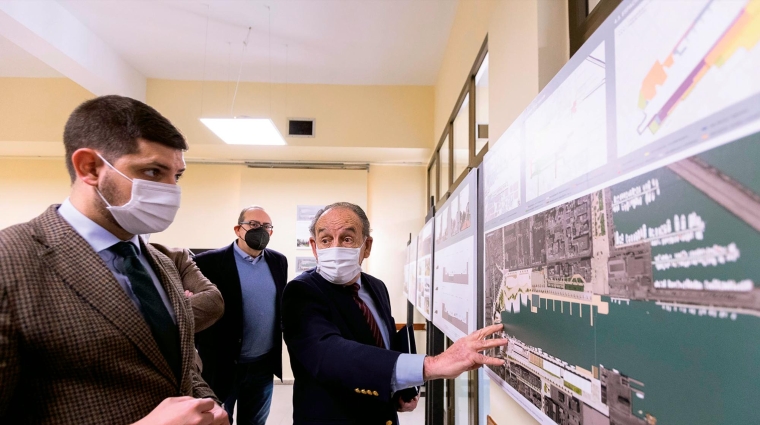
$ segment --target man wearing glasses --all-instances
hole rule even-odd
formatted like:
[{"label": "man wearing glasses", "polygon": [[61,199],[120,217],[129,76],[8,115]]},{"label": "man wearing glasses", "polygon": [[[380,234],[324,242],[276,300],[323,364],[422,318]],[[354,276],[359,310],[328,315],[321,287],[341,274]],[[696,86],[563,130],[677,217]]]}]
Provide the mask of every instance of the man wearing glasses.
[{"label": "man wearing glasses", "polygon": [[234,228],[236,239],[231,245],[196,255],[195,260],[202,273],[218,287],[224,299],[225,312],[221,319],[208,329],[197,334],[196,338],[203,365],[203,377],[222,401],[232,423],[234,405],[237,401],[237,423],[247,425],[265,425],[270,408],[273,388],[273,374],[282,379],[281,351],[282,347],[280,309],[281,296],[287,281],[287,258],[280,253],[266,247],[273,232],[272,220],[262,207],[252,206],[243,209]]}]

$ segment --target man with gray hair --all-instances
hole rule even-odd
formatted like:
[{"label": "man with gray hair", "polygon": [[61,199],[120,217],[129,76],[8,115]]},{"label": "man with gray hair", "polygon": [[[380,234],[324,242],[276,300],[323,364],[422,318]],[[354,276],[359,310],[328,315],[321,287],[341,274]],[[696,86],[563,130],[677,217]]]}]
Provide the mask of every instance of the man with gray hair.
[{"label": "man with gray hair", "polygon": [[459,340],[442,354],[429,356],[397,352],[395,322],[392,316],[388,290],[383,282],[361,271],[361,264],[370,254],[373,245],[368,218],[360,206],[342,202],[329,205],[315,215],[311,228],[310,244],[317,261],[317,267],[302,274],[288,284],[282,298],[283,332],[295,378],[293,401],[295,425],[324,424],[398,425],[397,411],[410,411],[416,408],[419,397],[405,397],[401,390],[421,385],[427,380],[458,377],[463,372],[476,369],[483,365],[504,365],[503,360],[487,357],[479,352],[489,348],[506,345],[505,339],[483,339],[503,328],[500,324],[479,330]]},{"label": "man with gray hair", "polygon": [[225,311],[221,319],[208,329],[197,334],[198,349],[204,366],[202,375],[223,403],[232,423],[234,407],[237,401],[237,424],[264,425],[269,413],[273,389],[273,374],[282,379],[281,353],[282,349],[280,306],[281,296],[287,281],[287,260],[284,255],[267,247],[273,231],[272,220],[265,210],[258,206],[250,206],[242,210],[233,229],[237,239],[229,246],[196,255],[195,260],[202,273],[218,287],[224,299]]}]

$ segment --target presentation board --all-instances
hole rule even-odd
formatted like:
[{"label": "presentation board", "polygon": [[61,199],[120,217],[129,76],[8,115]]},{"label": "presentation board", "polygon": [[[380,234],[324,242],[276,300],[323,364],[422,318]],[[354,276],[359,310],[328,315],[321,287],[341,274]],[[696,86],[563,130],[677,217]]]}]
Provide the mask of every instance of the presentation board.
[{"label": "presentation board", "polygon": [[433,324],[441,330],[446,336],[455,341],[476,329],[476,302],[477,290],[476,279],[477,229],[477,169],[473,169],[435,214],[435,243],[433,283]]},{"label": "presentation board", "polygon": [[416,299],[415,306],[425,319],[431,321],[432,286],[433,242],[433,229],[434,219],[430,218],[423,227],[418,236],[417,241],[418,242],[416,268]]},{"label": "presentation board", "polygon": [[404,293],[408,301],[414,305],[416,300],[417,272],[416,268],[417,250],[417,236],[414,236],[411,240],[406,249],[406,261],[404,271],[405,280],[404,281]]},{"label": "presentation board", "polygon": [[756,369],[760,361],[760,264],[754,259],[760,251],[760,56],[760,0],[624,1],[489,150],[483,165],[485,325],[502,322],[509,347],[491,352],[507,361],[504,367],[490,367],[488,374],[542,424],[721,424],[758,423],[759,414],[751,401],[760,398]]}]

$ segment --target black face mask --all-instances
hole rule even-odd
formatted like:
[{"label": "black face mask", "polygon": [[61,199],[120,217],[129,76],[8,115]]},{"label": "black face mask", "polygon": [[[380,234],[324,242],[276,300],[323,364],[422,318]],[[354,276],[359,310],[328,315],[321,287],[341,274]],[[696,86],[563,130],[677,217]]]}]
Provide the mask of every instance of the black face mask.
[{"label": "black face mask", "polygon": [[268,244],[270,236],[267,230],[262,227],[248,230],[245,234],[245,242],[251,249],[259,251],[264,250]]}]

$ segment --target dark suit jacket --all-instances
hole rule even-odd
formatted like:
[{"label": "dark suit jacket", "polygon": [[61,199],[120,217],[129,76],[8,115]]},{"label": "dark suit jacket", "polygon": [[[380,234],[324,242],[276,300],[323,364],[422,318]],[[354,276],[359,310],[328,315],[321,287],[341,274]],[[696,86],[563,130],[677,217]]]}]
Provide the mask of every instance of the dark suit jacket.
[{"label": "dark suit jacket", "polygon": [[[239,357],[242,345],[243,323],[243,304],[240,279],[237,270],[233,244],[226,247],[201,253],[194,258],[202,273],[221,291],[225,304],[225,312],[221,319],[209,328],[197,334],[197,345],[203,364],[203,376],[217,395],[222,399],[226,398],[231,388],[235,366]],[[268,265],[276,286],[275,319],[276,324],[273,347],[271,353],[275,375],[282,378],[282,341],[280,307],[282,294],[287,282],[287,258],[279,252],[266,248],[262,253]]]},{"label": "dark suit jacket", "polygon": [[130,424],[145,416],[166,398],[175,396],[214,397],[212,392],[194,369],[193,316],[189,302],[184,295],[180,277],[172,261],[151,246],[143,244],[142,249],[160,280],[175,312],[179,331],[182,357],[182,376],[179,382],[161,353],[143,317],[99,256],[90,246],[57,212],[56,204],[31,221],[0,230],[0,424]]},{"label": "dark suit jacket", "polygon": [[[376,347],[370,328],[348,289],[329,283],[313,269],[302,274],[288,284],[283,295],[283,329],[295,379],[293,401],[295,425],[318,424],[341,424],[384,425],[397,423],[397,407],[391,392],[391,382],[399,352]],[[391,313],[389,295],[383,282],[362,272],[361,281],[369,290],[382,318],[380,326],[386,326],[391,337],[395,335],[395,323]]]}]

